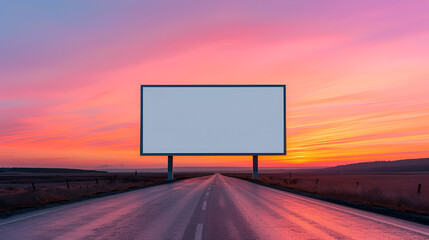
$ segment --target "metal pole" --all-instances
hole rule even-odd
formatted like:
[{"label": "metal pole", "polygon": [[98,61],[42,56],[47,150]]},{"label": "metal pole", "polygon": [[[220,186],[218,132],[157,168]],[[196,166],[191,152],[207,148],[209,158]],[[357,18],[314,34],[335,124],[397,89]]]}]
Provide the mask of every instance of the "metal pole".
[{"label": "metal pole", "polygon": [[169,181],[173,180],[173,156],[168,156],[168,177],[167,181]]},{"label": "metal pole", "polygon": [[256,179],[258,178],[258,155],[253,155],[253,178]]}]

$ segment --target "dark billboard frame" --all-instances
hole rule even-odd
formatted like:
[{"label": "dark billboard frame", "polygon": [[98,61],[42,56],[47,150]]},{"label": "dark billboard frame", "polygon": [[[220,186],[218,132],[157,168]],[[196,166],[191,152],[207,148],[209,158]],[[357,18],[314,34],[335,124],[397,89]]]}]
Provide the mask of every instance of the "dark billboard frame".
[{"label": "dark billboard frame", "polygon": [[[286,85],[141,85],[140,118],[140,155],[143,156],[249,156],[254,155],[252,156],[259,155],[286,155]],[[283,119],[284,145],[282,153],[144,153],[142,147],[143,149],[143,88],[154,87],[279,87],[283,88]]]}]

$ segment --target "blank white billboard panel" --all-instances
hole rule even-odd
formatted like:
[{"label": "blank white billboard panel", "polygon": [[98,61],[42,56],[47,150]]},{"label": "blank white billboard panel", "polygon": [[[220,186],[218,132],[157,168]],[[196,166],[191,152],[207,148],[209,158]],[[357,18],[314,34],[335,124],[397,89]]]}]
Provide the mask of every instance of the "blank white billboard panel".
[{"label": "blank white billboard panel", "polygon": [[186,85],[167,85],[163,86],[147,85],[142,85],[141,90],[142,97],[141,112],[141,155],[257,155],[286,154],[285,139],[285,85],[212,85],[208,86]]}]

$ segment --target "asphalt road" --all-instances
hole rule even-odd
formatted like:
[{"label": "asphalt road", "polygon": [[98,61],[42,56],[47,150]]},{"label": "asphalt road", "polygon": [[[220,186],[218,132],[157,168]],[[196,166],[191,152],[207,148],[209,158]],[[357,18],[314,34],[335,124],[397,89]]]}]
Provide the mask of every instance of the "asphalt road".
[{"label": "asphalt road", "polygon": [[237,179],[216,174],[211,176],[196,178],[119,194],[64,205],[18,215],[0,220],[0,239],[429,239],[429,230],[427,226],[396,219],[292,194]]}]

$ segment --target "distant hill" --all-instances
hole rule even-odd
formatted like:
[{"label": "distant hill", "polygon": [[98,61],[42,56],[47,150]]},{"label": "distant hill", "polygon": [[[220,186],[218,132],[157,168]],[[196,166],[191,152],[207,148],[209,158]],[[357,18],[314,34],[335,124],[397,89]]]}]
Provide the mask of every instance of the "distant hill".
[{"label": "distant hill", "polygon": [[106,173],[105,171],[87,170],[77,169],[57,168],[21,168],[14,167],[10,168],[0,168],[0,174],[5,173]]},{"label": "distant hill", "polygon": [[429,172],[429,158],[421,158],[419,159],[412,159],[392,161],[381,161],[365,162],[345,165],[341,165],[320,170],[325,173],[374,173],[403,172]]}]

